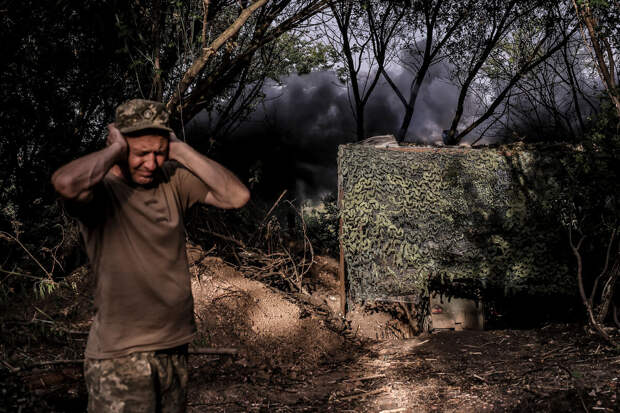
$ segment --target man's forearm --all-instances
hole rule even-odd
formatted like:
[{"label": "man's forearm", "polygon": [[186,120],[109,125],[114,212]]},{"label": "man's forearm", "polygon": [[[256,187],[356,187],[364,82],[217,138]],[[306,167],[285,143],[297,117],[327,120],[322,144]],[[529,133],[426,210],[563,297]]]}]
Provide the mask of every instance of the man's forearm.
[{"label": "man's forearm", "polygon": [[239,208],[246,204],[250,195],[248,190],[242,182],[230,171],[218,163],[202,155],[183,142],[176,140],[171,140],[169,157],[176,160],[185,166],[208,186],[211,190],[204,202],[222,208]]},{"label": "man's forearm", "polygon": [[101,150],[77,159],[65,165],[56,171],[52,177],[52,183],[59,194],[66,199],[81,201],[87,201],[90,197],[92,187],[102,180],[107,173],[121,157],[123,154],[123,147],[119,144],[113,144]]}]

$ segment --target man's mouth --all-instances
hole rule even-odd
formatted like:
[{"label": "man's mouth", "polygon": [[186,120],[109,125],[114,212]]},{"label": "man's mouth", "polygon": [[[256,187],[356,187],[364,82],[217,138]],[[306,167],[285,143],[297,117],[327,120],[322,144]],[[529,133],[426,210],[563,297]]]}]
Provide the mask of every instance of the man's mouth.
[{"label": "man's mouth", "polygon": [[140,172],[137,174],[135,179],[144,183],[151,182],[154,178],[153,173],[144,172]]}]

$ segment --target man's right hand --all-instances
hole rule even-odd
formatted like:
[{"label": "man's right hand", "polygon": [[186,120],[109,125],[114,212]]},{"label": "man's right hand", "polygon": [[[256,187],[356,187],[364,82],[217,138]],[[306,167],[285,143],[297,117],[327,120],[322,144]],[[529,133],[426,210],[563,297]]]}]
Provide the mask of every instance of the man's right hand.
[{"label": "man's right hand", "polygon": [[121,149],[118,160],[121,161],[126,159],[127,157],[128,146],[127,142],[125,138],[117,127],[116,127],[114,123],[110,123],[107,127],[108,129],[107,146],[111,146],[115,144]]},{"label": "man's right hand", "polygon": [[52,176],[52,182],[56,190],[64,199],[82,203],[90,202],[93,197],[93,187],[98,183],[103,180],[106,174],[116,165],[126,163],[128,154],[128,143],[114,123],[113,123],[108,125],[107,147],[103,149],[81,157],[59,168]]}]

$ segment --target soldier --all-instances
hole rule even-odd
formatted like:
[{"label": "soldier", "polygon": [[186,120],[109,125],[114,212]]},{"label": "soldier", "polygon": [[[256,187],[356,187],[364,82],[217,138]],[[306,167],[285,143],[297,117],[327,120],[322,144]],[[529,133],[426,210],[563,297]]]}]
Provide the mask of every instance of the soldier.
[{"label": "soldier", "polygon": [[88,412],[183,412],[185,408],[187,377],[187,347],[195,331],[193,304],[185,245],[184,213],[197,202],[223,208],[241,208],[249,199],[249,191],[230,171],[178,140],[169,126],[165,106],[158,102],[136,99],[117,107],[115,123],[108,125],[107,147],[75,160],[57,170],[52,177],[54,187],[64,200],[66,211],[78,220],[96,282],[95,299],[96,312],[88,339],[85,354],[85,378],[89,394]]}]

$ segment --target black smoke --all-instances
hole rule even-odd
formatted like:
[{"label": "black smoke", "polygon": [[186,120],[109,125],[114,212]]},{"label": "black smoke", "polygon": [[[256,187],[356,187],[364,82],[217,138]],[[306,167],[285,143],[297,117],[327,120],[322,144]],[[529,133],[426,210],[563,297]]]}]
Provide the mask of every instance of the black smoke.
[{"label": "black smoke", "polygon": [[[224,140],[219,155],[222,161],[252,182],[258,191],[269,197],[276,196],[286,188],[298,200],[316,200],[325,194],[335,192],[337,183],[337,151],[339,145],[356,141],[355,119],[352,112],[346,84],[340,82],[334,72],[315,72],[305,75],[292,75],[262,88],[266,97],[249,118],[243,122],[233,135]],[[441,139],[441,131],[449,126],[456,103],[458,89],[445,80],[446,70],[438,66],[431,69],[420,91],[413,120],[410,125],[406,141],[431,144]],[[404,108],[387,82],[381,79],[367,104],[365,115],[366,137],[397,133],[401,123]],[[411,78],[410,72],[402,70],[391,74],[395,82],[407,97]]]}]

